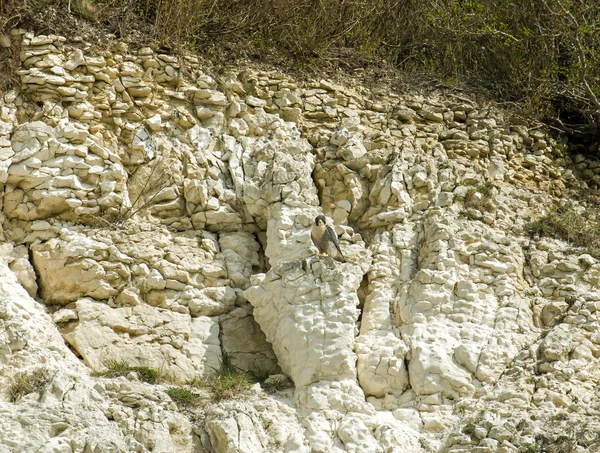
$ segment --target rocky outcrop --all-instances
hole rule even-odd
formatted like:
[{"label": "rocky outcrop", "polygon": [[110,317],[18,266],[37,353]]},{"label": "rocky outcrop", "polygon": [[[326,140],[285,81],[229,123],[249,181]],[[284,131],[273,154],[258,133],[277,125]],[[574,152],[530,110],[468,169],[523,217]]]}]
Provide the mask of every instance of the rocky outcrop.
[{"label": "rocky outcrop", "polygon": [[[568,193],[599,185],[600,166],[580,156],[571,159],[564,144],[502,111],[455,96],[403,94],[364,89],[350,80],[343,86],[327,80],[301,83],[281,74],[252,69],[209,71],[192,56],[172,57],[149,48],[129,49],[121,43],[98,55],[57,36],[39,36],[15,30],[11,41],[21,47],[21,89],[0,97],[0,179],[3,243],[0,248],[5,308],[0,313],[3,350],[2,387],[39,369],[44,386],[17,399],[3,396],[0,447],[7,451],[76,451],[233,452],[493,452],[530,451],[558,443],[575,451],[597,448],[598,403],[594,395],[599,264],[594,252],[527,234],[525,226],[563,202]],[[286,373],[295,387],[272,398],[255,386],[244,401],[207,402],[204,407],[178,408],[164,392],[171,385],[188,385],[214,374],[226,356],[242,371]],[[325,214],[339,236],[346,263],[315,255],[309,232],[317,214]],[[146,385],[135,373],[115,380],[96,376],[111,360],[162,370],[171,384]]]},{"label": "rocky outcrop", "polygon": [[168,397],[149,388],[147,384],[123,381],[109,383],[95,382],[90,378],[88,370],[67,347],[43,306],[33,300],[18,283],[6,264],[1,260],[0,315],[1,334],[0,361],[2,365],[0,379],[3,394],[0,403],[0,445],[2,451],[97,451],[125,452],[138,451],[192,451],[194,437],[189,421],[175,410]]}]

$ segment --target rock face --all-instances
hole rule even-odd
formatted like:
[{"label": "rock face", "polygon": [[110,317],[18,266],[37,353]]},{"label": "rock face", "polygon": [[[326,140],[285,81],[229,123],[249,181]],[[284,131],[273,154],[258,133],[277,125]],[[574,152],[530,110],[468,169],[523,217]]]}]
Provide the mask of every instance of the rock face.
[{"label": "rock face", "polygon": [[[599,447],[600,402],[597,396],[600,262],[594,249],[577,249],[560,240],[529,236],[526,227],[578,192],[599,187],[600,165],[581,156],[572,157],[565,145],[501,111],[450,96],[370,91],[350,80],[343,86],[327,80],[301,83],[279,73],[246,68],[209,75],[195,57],[185,57],[185,77],[178,58],[146,48],[129,50],[122,42],[99,55],[57,36],[39,36],[15,30],[9,42],[20,44],[21,89],[0,96],[0,388],[0,452],[47,452],[343,453],[463,452],[596,451]],[[272,397],[255,385],[246,398],[183,408],[164,392],[209,378],[229,358],[240,371],[288,375],[295,388]],[[325,214],[339,236],[346,263],[317,255],[309,234],[317,214]],[[118,379],[99,376],[112,361],[161,370],[169,383],[147,384],[134,372]],[[36,384],[18,392],[17,382]],[[582,212],[584,202],[571,207]]]},{"label": "rock face", "polygon": [[[193,434],[188,420],[173,409],[170,399],[165,395],[161,398],[147,385],[134,382],[115,382],[107,385],[90,380],[88,369],[69,350],[41,304],[33,300],[19,284],[4,261],[0,261],[0,299],[1,346],[0,351],[1,374],[0,381],[4,393],[0,405],[0,450],[4,452],[61,451],[95,451],[118,452],[147,451],[193,451]],[[34,386],[21,397],[17,389],[24,384]]]}]

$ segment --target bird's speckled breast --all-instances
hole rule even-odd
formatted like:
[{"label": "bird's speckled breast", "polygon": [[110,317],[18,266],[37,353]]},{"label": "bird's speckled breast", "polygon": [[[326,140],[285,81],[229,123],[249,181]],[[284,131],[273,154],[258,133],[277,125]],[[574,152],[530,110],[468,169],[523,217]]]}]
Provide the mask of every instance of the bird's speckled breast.
[{"label": "bird's speckled breast", "polygon": [[322,247],[327,245],[324,239],[326,232],[326,225],[316,225],[312,227],[311,236],[316,243],[320,253],[324,253],[327,251],[326,247]]}]

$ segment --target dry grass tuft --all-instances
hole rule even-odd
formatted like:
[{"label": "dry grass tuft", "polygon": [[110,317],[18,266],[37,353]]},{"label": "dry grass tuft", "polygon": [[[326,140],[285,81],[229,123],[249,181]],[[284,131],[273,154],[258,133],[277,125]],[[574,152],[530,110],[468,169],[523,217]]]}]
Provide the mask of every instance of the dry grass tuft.
[{"label": "dry grass tuft", "polygon": [[8,394],[10,402],[17,402],[25,395],[33,393],[41,393],[47,386],[52,379],[48,370],[44,368],[38,368],[32,371],[27,371],[19,372],[13,376],[12,381],[8,388]]},{"label": "dry grass tuft", "polygon": [[581,207],[578,208],[570,203],[562,207],[557,208],[541,218],[526,225],[526,231],[533,235],[549,237],[563,240],[574,246],[579,247],[586,248],[591,255],[598,257],[600,256],[600,208],[589,205],[585,210]]}]

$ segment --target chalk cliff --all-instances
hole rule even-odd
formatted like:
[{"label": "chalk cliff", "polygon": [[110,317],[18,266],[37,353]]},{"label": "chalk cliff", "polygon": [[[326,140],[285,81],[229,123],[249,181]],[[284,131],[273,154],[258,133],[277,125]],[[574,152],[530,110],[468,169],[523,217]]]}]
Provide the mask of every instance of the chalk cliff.
[{"label": "chalk cliff", "polygon": [[[0,452],[354,453],[473,452],[596,451],[600,448],[599,356],[600,262],[593,249],[576,248],[561,240],[529,235],[526,226],[600,182],[600,164],[583,156],[571,156],[568,147],[541,129],[494,107],[454,94],[423,94],[362,87],[354,80],[300,82],[284,74],[252,68],[207,68],[195,56],[177,57],[148,48],[132,49],[117,41],[111,49],[95,50],[90,44],[16,30],[0,42],[19,51],[21,86],[0,98],[0,389]],[[293,381],[293,388],[269,394],[257,384],[241,397],[189,407],[176,404],[165,391],[174,386],[189,386],[213,375],[228,356],[240,371],[283,373]],[[327,215],[339,236],[346,264],[316,255],[309,231],[317,214]],[[144,382],[136,371],[115,379],[101,375],[111,361],[160,370],[167,379],[155,384]],[[18,395],[7,391],[24,380],[38,385]],[[574,202],[572,209],[582,211],[586,204]]]}]

